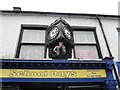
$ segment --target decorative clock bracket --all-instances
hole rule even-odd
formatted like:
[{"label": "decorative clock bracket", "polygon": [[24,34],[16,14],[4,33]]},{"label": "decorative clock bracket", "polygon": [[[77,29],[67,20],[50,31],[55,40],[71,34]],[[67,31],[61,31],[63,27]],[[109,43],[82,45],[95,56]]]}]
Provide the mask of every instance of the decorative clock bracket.
[{"label": "decorative clock bracket", "polygon": [[47,28],[46,35],[46,51],[47,53],[45,54],[48,54],[48,57],[54,59],[67,59],[72,57],[72,50],[74,46],[74,41],[72,28],[70,26],[66,21],[61,18],[58,19],[54,22]]}]

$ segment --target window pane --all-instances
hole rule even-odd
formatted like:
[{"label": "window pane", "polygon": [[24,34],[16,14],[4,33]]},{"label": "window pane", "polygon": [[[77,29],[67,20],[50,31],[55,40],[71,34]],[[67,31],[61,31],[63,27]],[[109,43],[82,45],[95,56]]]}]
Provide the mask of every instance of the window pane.
[{"label": "window pane", "polygon": [[118,32],[118,58],[120,61],[120,32]]},{"label": "window pane", "polygon": [[19,58],[30,59],[43,59],[44,57],[44,46],[42,45],[22,45],[21,48]]},{"label": "window pane", "polygon": [[22,43],[45,43],[45,30],[24,30],[23,34]]},{"label": "window pane", "polygon": [[97,59],[98,58],[98,54],[96,46],[85,46],[81,45],[77,45],[76,44],[75,49],[76,58],[85,59]]},{"label": "window pane", "polygon": [[92,31],[75,31],[73,32],[74,36],[75,43],[95,43],[96,41],[95,42],[94,32]]}]

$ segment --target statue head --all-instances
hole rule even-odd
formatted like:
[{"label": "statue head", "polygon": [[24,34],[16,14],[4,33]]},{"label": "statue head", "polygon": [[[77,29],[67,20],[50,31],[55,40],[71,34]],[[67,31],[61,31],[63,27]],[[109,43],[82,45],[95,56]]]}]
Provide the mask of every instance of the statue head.
[{"label": "statue head", "polygon": [[60,47],[63,46],[63,42],[59,42],[59,45]]}]

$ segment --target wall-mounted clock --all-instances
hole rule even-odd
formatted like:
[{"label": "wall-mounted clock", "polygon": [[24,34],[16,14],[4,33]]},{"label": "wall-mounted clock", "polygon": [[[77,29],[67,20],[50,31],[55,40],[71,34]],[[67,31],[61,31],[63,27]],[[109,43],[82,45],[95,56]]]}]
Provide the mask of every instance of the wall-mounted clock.
[{"label": "wall-mounted clock", "polygon": [[54,27],[54,29],[53,27],[49,33],[49,35],[51,39],[55,38],[58,34],[59,32],[57,27]]},{"label": "wall-mounted clock", "polygon": [[70,39],[71,39],[71,33],[69,29],[65,27],[64,30],[64,32],[67,38]]}]

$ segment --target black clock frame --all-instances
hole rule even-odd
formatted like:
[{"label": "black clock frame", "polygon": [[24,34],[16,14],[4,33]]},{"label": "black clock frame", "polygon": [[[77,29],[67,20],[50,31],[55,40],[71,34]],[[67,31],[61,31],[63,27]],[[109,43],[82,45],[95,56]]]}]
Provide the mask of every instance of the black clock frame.
[{"label": "black clock frame", "polygon": [[[72,49],[74,46],[74,44],[73,31],[71,27],[64,19],[60,18],[58,19],[50,25],[47,29],[46,34],[46,38],[45,42],[46,44],[46,52],[48,47],[49,51],[48,55],[49,53],[49,58],[56,59],[67,59],[72,57]],[[63,42],[63,43],[66,48],[66,54],[61,58],[58,57],[53,51],[54,47],[58,45],[60,43],[58,42]],[[51,38],[49,34],[50,32],[54,27],[57,27],[58,28],[58,32],[56,36],[53,38]],[[68,38],[68,36],[66,36],[64,28],[68,28],[68,29],[71,34],[71,38]]]}]

